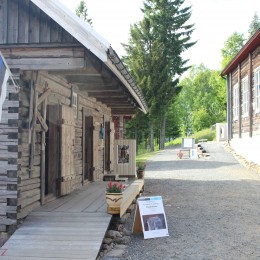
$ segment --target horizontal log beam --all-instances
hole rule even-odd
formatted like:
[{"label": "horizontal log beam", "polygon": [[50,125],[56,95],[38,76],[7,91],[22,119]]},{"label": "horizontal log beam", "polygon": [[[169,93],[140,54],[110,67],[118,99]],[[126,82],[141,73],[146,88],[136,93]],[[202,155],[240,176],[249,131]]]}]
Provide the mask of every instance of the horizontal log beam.
[{"label": "horizontal log beam", "polygon": [[120,90],[116,91],[112,91],[114,90],[110,91],[108,94],[106,91],[93,91],[89,93],[89,97],[103,98],[107,98],[109,96],[111,98],[116,97],[120,97],[124,96],[124,93],[120,92]]},{"label": "horizontal log beam", "polygon": [[112,109],[111,111],[112,115],[132,115],[136,113],[136,110],[132,109]]},{"label": "horizontal log beam", "polygon": [[106,84],[110,84],[115,85],[112,83],[116,83],[112,80],[112,77],[108,78],[103,77],[103,76],[94,75],[90,75],[84,74],[86,75],[72,75],[66,76],[68,83],[75,84],[102,84],[100,83]]},{"label": "horizontal log beam", "polygon": [[9,59],[6,59],[8,64],[10,68],[18,68],[22,70],[46,70],[50,71],[51,70],[55,70],[60,69],[58,70],[69,69],[77,69],[84,68],[84,58],[26,58],[16,59],[10,58],[12,59],[7,58]]},{"label": "horizontal log beam", "polygon": [[83,91],[90,92],[101,92],[99,91],[105,92],[114,91],[112,92],[116,91],[120,91],[120,88],[119,90],[118,86],[109,85],[105,84],[106,85],[98,84],[78,84],[79,89]]}]

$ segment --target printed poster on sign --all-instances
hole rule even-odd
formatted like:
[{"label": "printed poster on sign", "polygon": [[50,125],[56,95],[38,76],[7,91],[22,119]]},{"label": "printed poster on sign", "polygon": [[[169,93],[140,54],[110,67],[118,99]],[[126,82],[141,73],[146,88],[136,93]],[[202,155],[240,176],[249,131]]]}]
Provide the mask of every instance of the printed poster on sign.
[{"label": "printed poster on sign", "polygon": [[162,198],[161,196],[156,196],[154,197],[143,197],[138,199],[138,205],[140,213],[140,216],[142,224],[142,228],[144,236],[144,239],[169,236],[167,223],[163,205]]}]

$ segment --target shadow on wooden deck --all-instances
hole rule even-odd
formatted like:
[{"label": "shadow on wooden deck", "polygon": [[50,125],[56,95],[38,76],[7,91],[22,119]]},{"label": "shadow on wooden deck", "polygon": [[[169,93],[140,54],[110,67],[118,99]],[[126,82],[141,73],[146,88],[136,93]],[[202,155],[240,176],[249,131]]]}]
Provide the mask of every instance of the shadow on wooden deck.
[{"label": "shadow on wooden deck", "polygon": [[[44,260],[48,259],[67,260],[85,259],[89,260],[96,259],[106,232],[111,222],[112,215],[107,214],[107,205],[105,199],[105,190],[106,182],[92,182],[81,189],[75,191],[71,194],[57,199],[42,206],[30,213],[23,223],[3,246],[0,250],[0,259],[17,260]],[[124,193],[123,202],[120,211],[120,217],[124,214],[133,201],[143,188],[144,180],[137,180],[130,183]]]},{"label": "shadow on wooden deck", "polygon": [[15,232],[0,250],[0,258],[12,260],[37,260],[56,259],[60,260],[77,259],[83,259],[94,260],[97,256],[104,237],[110,223],[112,215],[107,214],[107,206],[105,200],[105,182],[93,182],[81,189],[76,191],[69,195],[60,198],[48,203],[29,214],[24,222]]}]

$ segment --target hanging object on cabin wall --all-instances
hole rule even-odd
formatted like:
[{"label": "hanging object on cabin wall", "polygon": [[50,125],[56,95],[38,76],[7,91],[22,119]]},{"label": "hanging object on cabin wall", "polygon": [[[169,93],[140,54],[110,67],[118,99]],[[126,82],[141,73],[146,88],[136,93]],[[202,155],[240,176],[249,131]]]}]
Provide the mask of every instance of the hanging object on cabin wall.
[{"label": "hanging object on cabin wall", "polygon": [[104,128],[102,123],[100,126],[99,137],[99,139],[103,139],[104,135]]},{"label": "hanging object on cabin wall", "polygon": [[0,53],[0,120],[1,122],[3,104],[6,98],[7,88],[7,82],[10,77],[13,83],[15,87],[16,85],[12,77],[12,75],[8,66],[1,52]]},{"label": "hanging object on cabin wall", "polygon": [[100,126],[99,134],[100,146],[103,146],[104,132],[104,128],[102,123]]}]

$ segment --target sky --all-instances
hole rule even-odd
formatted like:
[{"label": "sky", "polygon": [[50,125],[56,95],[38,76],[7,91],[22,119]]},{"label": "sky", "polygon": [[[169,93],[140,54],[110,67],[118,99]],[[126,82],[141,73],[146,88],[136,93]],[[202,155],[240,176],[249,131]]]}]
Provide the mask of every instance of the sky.
[{"label": "sky", "polygon": [[[198,65],[202,63],[211,69],[220,69],[221,65],[221,50],[224,46],[224,43],[233,32],[243,33],[247,38],[247,33],[255,11],[260,18],[260,0],[185,0],[185,5],[192,6],[192,14],[190,22],[195,24],[195,30],[192,35],[192,41],[198,41],[195,45],[185,52],[183,56],[186,59],[190,59],[188,65]],[[140,9],[143,7],[143,0],[85,0],[88,10],[88,17],[92,19],[94,30],[109,42],[114,50],[121,56],[125,54],[124,50],[120,43],[128,43],[130,26],[142,19],[143,15]],[[81,0],[59,0],[66,6],[74,12],[80,1]]]}]

